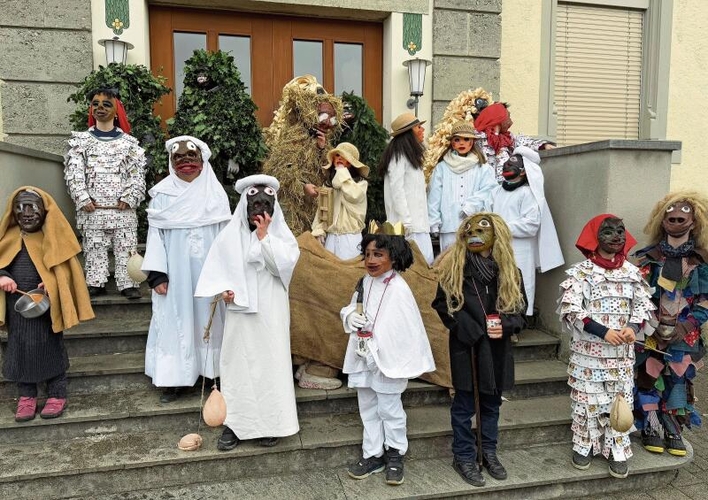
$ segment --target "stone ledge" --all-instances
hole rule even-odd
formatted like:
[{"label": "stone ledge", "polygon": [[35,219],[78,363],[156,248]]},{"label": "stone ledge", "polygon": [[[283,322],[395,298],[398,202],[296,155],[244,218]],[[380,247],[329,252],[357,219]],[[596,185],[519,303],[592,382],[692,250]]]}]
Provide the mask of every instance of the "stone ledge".
[{"label": "stone ledge", "polygon": [[62,156],[55,154],[42,151],[2,141],[0,141],[0,152],[13,154],[55,162],[59,163],[63,165],[64,160]]},{"label": "stone ledge", "polygon": [[682,145],[681,141],[661,140],[635,140],[613,139],[599,141],[569,146],[560,147],[550,150],[539,151],[541,158],[557,157],[581,153],[604,150],[633,150],[656,151],[665,151],[669,152],[674,151],[681,150]]}]

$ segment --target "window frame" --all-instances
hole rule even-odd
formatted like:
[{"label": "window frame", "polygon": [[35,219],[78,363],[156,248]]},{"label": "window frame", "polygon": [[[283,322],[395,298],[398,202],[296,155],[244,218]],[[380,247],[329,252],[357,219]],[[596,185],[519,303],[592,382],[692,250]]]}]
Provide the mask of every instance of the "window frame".
[{"label": "window frame", "polygon": [[[669,89],[670,51],[672,27],[673,0],[574,0],[563,2],[592,6],[630,8],[644,11],[643,58],[641,73],[642,84],[639,119],[639,140],[666,140]],[[541,48],[543,55],[541,59],[541,78],[539,102],[539,134],[556,139],[557,116],[553,100],[555,75],[556,19],[559,0],[544,0],[542,10],[542,27]],[[674,162],[679,162],[678,156],[675,152]]]}]

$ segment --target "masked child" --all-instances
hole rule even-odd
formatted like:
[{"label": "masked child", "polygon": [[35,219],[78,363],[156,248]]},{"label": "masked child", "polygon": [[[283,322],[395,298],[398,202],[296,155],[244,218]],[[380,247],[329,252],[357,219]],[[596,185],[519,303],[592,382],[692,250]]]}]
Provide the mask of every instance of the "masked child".
[{"label": "masked child", "polygon": [[574,467],[583,470],[589,467],[593,456],[602,453],[609,462],[609,473],[616,478],[626,478],[628,474],[627,460],[633,455],[628,432],[619,432],[611,427],[609,414],[616,395],[621,394],[631,408],[633,401],[635,340],[643,321],[651,319],[654,308],[648,284],[644,281],[638,268],[626,260],[627,254],[636,241],[626,230],[621,219],[609,214],[603,214],[591,219],[584,227],[575,245],[588,258],[565,271],[568,277],[562,284],[559,312],[562,323],[573,335],[570,347],[571,353],[568,370],[572,404],[573,455],[572,462]]},{"label": "masked child", "polygon": [[[514,260],[510,231],[504,221],[497,214],[482,212],[465,219],[460,226],[455,244],[437,263],[440,279],[437,295],[432,305],[450,332],[449,346],[452,380],[455,393],[451,408],[453,467],[465,482],[478,487],[486,484],[479,465],[483,465],[494,479],[503,480],[507,478],[507,471],[497,457],[498,423],[503,392],[512,389],[514,384],[514,360],[510,337],[524,327],[525,301],[522,278]],[[477,419],[477,435],[472,431],[471,419],[476,415],[475,402],[477,398],[480,410]]]},{"label": "masked child", "polygon": [[401,395],[410,379],[435,370],[432,353],[420,313],[410,288],[399,274],[412,265],[413,255],[409,244],[404,238],[404,229],[400,223],[394,226],[386,222],[381,229],[374,224],[360,242],[368,274],[361,279],[350,304],[340,311],[345,331],[350,335],[342,370],[349,375],[349,387],[357,389],[359,409],[364,428],[361,458],[347,469],[349,474],[354,479],[363,479],[374,473],[386,470],[386,483],[399,486],[404,480],[403,458],[408,448],[406,433],[406,415],[402,405]]},{"label": "masked child", "polygon": [[486,166],[486,157],[475,140],[477,134],[471,124],[464,121],[459,121],[453,125],[450,140],[450,147],[434,169],[429,185],[428,200],[428,215],[431,234],[439,234],[441,252],[454,244],[457,230],[462,220],[473,213],[489,209],[492,191],[498,186],[493,169]]},{"label": "masked child", "polygon": [[[7,322],[8,338],[2,372],[4,378],[17,383],[19,398],[15,420],[21,422],[34,419],[37,411],[38,384],[46,384],[48,397],[40,414],[42,418],[57,418],[64,412],[67,402],[67,371],[69,362],[62,331],[94,317],[83,273],[77,257],[81,250],[72,228],[51,196],[38,188],[28,186],[17,189],[8,200],[6,210],[0,221],[0,318],[0,326]],[[27,319],[13,308],[21,296],[17,290],[28,291],[43,288],[50,302],[49,310],[37,317]]]},{"label": "masked child", "polygon": [[364,224],[367,207],[367,178],[370,168],[360,162],[358,149],[351,143],[343,142],[327,154],[328,164],[322,167],[327,179],[324,186],[333,189],[333,212],[329,222],[323,221],[319,213],[312,225],[312,235],[318,238],[324,244],[325,248],[341,259],[346,260],[356,257],[360,254],[358,246],[361,240],[361,233],[364,228]]}]

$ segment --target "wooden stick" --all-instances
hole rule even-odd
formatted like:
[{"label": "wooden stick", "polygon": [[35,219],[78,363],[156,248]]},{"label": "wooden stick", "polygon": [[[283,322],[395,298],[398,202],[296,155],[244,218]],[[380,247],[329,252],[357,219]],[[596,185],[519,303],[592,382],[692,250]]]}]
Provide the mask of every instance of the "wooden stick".
[{"label": "wooden stick", "polygon": [[660,353],[666,355],[671,355],[668,353],[649,346],[644,343],[640,341],[635,341],[634,343],[646,349]]}]

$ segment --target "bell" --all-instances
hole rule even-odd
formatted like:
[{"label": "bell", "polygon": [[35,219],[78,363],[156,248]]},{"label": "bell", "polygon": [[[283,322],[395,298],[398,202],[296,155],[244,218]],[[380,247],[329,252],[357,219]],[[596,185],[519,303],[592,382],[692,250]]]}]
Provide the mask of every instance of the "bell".
[{"label": "bell", "polygon": [[128,260],[127,265],[127,272],[132,280],[138,283],[142,283],[147,279],[147,275],[141,269],[144,260],[142,256],[138,253],[134,253]]}]

